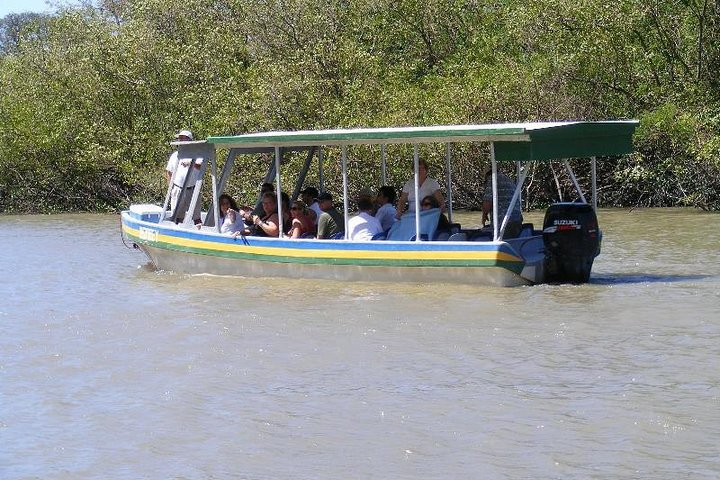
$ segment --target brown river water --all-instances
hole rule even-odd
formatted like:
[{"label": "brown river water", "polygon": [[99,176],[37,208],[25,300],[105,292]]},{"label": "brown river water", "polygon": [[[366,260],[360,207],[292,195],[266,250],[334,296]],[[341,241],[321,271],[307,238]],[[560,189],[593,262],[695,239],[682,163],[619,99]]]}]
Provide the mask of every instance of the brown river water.
[{"label": "brown river water", "polygon": [[[0,225],[0,479],[542,479],[632,478],[716,479],[720,471],[720,215],[677,209],[600,211],[605,243],[589,284],[499,288],[421,284],[391,284],[188,276],[152,270],[141,252],[124,248],[117,215],[3,216]],[[479,213],[459,215],[463,223],[472,223]]]}]

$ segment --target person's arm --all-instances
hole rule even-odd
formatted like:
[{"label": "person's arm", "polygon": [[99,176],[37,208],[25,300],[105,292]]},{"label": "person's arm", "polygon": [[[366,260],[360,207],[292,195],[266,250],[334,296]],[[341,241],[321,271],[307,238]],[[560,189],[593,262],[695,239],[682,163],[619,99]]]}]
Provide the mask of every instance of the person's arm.
[{"label": "person's arm", "polygon": [[302,225],[301,221],[297,219],[293,219],[292,221],[291,228],[289,235],[290,240],[291,239],[296,239],[300,237],[300,233],[302,229]]},{"label": "person's arm", "polygon": [[441,210],[441,212],[445,212],[446,211],[446,207],[444,197],[439,189],[433,193],[433,195],[436,199],[437,200]]},{"label": "person's arm", "polygon": [[236,221],[236,214],[237,214],[233,209],[229,208],[227,211],[227,217],[233,225]]},{"label": "person's arm", "polygon": [[396,213],[395,218],[399,219],[401,217],[405,210],[407,206],[408,202],[408,192],[403,191],[397,204]]},{"label": "person's arm", "polygon": [[165,176],[167,180],[168,186],[171,183],[173,174],[177,167],[178,162],[177,155],[177,150],[169,156],[166,166],[165,171]]},{"label": "person's arm", "polygon": [[254,217],[254,224],[264,232],[267,236],[274,237],[278,237],[279,232],[278,223],[278,218],[277,214],[273,214],[265,221],[261,220],[258,216]]}]

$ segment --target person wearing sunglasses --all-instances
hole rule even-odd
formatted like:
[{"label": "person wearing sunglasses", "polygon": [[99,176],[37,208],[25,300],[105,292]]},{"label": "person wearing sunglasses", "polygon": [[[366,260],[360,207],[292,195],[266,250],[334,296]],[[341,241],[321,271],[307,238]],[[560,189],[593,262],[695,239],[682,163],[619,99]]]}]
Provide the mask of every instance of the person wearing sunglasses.
[{"label": "person wearing sunglasses", "polygon": [[[421,204],[421,211],[429,210],[435,208],[440,208],[439,204],[436,198],[432,195],[428,195],[422,199]],[[436,232],[450,232],[451,224],[445,214],[441,213],[438,219],[438,223],[437,227]]]},{"label": "person wearing sunglasses", "polygon": [[291,224],[288,234],[288,238],[295,239],[300,238],[305,234],[314,232],[315,227],[310,216],[310,213],[308,208],[304,202],[299,200],[294,202],[290,208]]}]

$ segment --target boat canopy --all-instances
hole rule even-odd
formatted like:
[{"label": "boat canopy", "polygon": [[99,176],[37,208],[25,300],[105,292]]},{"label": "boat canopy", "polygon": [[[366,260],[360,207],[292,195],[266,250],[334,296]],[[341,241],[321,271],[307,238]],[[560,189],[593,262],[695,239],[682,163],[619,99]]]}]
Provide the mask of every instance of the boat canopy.
[{"label": "boat canopy", "polygon": [[[447,184],[449,212],[452,218],[452,206],[450,168],[450,144],[476,142],[489,144],[492,176],[493,204],[493,239],[501,240],[512,208],[520,199],[521,188],[527,174],[526,162],[562,160],[582,201],[586,200],[568,162],[569,158],[591,158],[593,205],[596,209],[597,197],[595,165],[597,156],[611,156],[627,154],[633,151],[632,137],[639,122],[634,120],[614,121],[580,121],[463,125],[445,125],[418,127],[368,128],[261,132],[232,136],[212,136],[203,141],[174,142],[183,158],[203,158],[210,161],[202,164],[200,175],[204,175],[209,162],[213,188],[213,212],[208,218],[219,218],[217,200],[219,192],[223,191],[235,158],[242,154],[267,153],[274,157],[264,181],[269,181],[275,176],[278,212],[282,212],[281,197],[280,164],[285,152],[308,151],[306,162],[296,184],[294,199],[303,182],[312,157],[317,152],[321,171],[323,155],[322,147],[339,146],[341,151],[345,221],[347,225],[349,212],[347,155],[348,147],[356,145],[381,145],[383,180],[385,184],[385,144],[412,144],[414,148],[415,203],[419,205],[419,144],[444,143],[446,147]],[[497,162],[516,162],[518,170],[516,189],[504,218],[499,226],[497,180]],[[228,159],[224,164],[222,174],[217,178],[215,155],[217,150],[229,150]],[[191,204],[191,211],[198,199],[200,189],[195,187]],[[420,216],[417,209],[415,215],[416,232],[420,232]],[[169,203],[171,190],[169,186],[165,202],[165,211]],[[416,241],[420,241],[420,236],[416,234]]]},{"label": "boat canopy", "polygon": [[205,141],[217,148],[238,149],[240,153],[271,153],[277,146],[285,151],[304,150],[317,146],[347,146],[354,145],[447,143],[462,142],[494,142],[496,161],[530,161],[599,156],[621,155],[633,152],[632,137],[638,121],[595,121],[551,122],[472,125],[452,125],[417,127],[371,128],[294,131],[276,131],[230,136],[211,136]]}]

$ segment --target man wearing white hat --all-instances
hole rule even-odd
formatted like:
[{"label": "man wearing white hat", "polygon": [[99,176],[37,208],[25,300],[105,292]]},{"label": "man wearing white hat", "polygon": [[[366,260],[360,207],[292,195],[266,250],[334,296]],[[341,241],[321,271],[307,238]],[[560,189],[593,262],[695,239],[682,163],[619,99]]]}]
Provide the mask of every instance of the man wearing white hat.
[{"label": "man wearing white hat", "polygon": [[[172,182],[171,199],[171,209],[175,212],[178,207],[178,213],[176,218],[178,222],[182,221],[185,213],[188,209],[192,198],[192,191],[199,176],[200,169],[202,165],[202,159],[198,157],[191,172],[189,167],[192,163],[192,158],[185,158],[179,159],[177,150],[170,155],[168,160],[165,173],[168,184]],[[182,130],[174,136],[179,141],[193,141],[193,135],[190,130]],[[178,199],[188,173],[191,174],[185,188],[187,190],[183,196],[182,203],[178,206]],[[197,223],[200,219],[200,202],[199,200],[193,213],[193,218]]]}]

